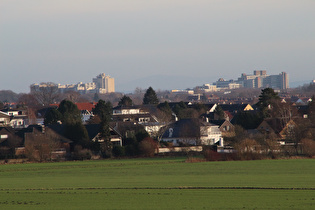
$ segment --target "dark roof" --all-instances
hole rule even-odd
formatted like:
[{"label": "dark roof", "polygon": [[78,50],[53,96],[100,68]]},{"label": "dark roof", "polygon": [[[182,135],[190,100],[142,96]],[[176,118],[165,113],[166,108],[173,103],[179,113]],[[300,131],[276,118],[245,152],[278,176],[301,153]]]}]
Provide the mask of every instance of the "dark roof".
[{"label": "dark roof", "polygon": [[8,118],[10,118],[10,114],[9,116],[8,114],[4,112],[0,112],[0,116]]},{"label": "dark roof", "polygon": [[[283,124],[281,120],[277,119],[265,119],[259,126],[263,123],[266,122],[276,133],[280,133],[286,126],[287,124]],[[289,120],[288,124],[289,122],[290,122]]]},{"label": "dark roof", "polygon": [[88,133],[89,139],[93,139],[100,131],[100,129],[101,125],[99,124],[89,124],[85,125],[86,128]]},{"label": "dark roof", "polygon": [[[0,144],[2,144],[2,146],[7,146],[11,143],[9,142],[13,141],[15,146],[16,145],[22,146],[24,142],[23,143],[24,138],[23,140],[24,135],[19,133],[20,130],[13,129],[12,127],[0,127],[0,134],[3,135],[7,134],[10,137],[6,139],[0,139]],[[9,138],[12,137],[14,138]]]},{"label": "dark roof", "polygon": [[210,120],[209,122],[216,125],[220,126],[225,122],[227,121],[225,120]]},{"label": "dark roof", "polygon": [[200,123],[199,119],[182,119],[171,124],[164,134],[163,133],[163,138],[178,138],[182,137],[191,138],[195,138],[199,136],[200,136],[200,127],[201,123]]},{"label": "dark roof", "polygon": [[60,141],[64,143],[73,143],[73,141],[72,141],[66,137],[65,137],[64,133],[65,135],[65,126],[61,124],[55,124],[53,125],[49,125],[44,128],[45,130],[43,131],[48,132],[50,131],[48,130],[50,130],[56,133],[60,136]]},{"label": "dark roof", "polygon": [[45,126],[51,129],[56,132],[56,133],[60,135],[64,135],[65,131],[65,125],[61,124],[51,124],[53,125],[49,125]]},{"label": "dark roof", "polygon": [[194,103],[190,105],[187,106],[190,108],[194,108],[199,105],[201,105],[205,107],[206,109],[210,109],[211,108],[215,105],[217,104],[213,103],[209,103],[205,104],[201,103],[202,104]]},{"label": "dark roof", "polygon": [[243,111],[246,107],[247,106],[249,105],[247,104],[218,104],[218,106],[219,106],[225,111],[233,112],[238,111]]},{"label": "dark roof", "polygon": [[5,109],[1,109],[0,111],[5,112],[9,112],[11,111],[18,112],[22,110],[12,109],[7,108]]},{"label": "dark roof", "polygon": [[[84,126],[86,127],[88,134],[90,140],[91,138],[91,140],[97,136],[100,132],[101,126],[100,124],[88,124]],[[119,132],[117,131],[110,125],[110,132],[111,136],[121,136]]]},{"label": "dark roof", "polygon": [[297,105],[296,107],[299,113],[304,114],[308,114],[309,110],[309,105]]}]

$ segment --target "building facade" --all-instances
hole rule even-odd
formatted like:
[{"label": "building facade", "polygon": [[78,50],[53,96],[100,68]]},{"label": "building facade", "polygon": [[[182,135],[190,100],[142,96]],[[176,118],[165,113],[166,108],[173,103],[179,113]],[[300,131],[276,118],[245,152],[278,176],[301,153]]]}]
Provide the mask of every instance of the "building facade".
[{"label": "building facade", "polygon": [[105,75],[105,73],[101,73],[95,78],[93,78],[93,82],[89,83],[84,83],[80,82],[76,84],[67,84],[65,85],[52,83],[48,83],[32,84],[30,87],[31,94],[32,92],[41,91],[45,89],[50,89],[54,88],[58,90],[59,93],[63,93],[67,92],[72,91],[78,92],[82,94],[94,93],[98,93],[102,94],[115,92],[115,82],[114,78],[110,77],[109,75]]},{"label": "building facade", "polygon": [[246,88],[267,88],[269,87],[275,89],[281,90],[288,89],[289,87],[289,78],[287,73],[286,72],[282,72],[278,75],[267,75],[267,71],[265,70],[255,70],[252,75],[248,75],[242,72],[241,77],[240,77],[236,80],[225,80],[222,78],[212,84],[216,86],[218,90],[223,89],[235,89],[243,87]]},{"label": "building facade", "polygon": [[95,83],[96,87],[99,91],[99,93],[110,93],[115,92],[115,85],[114,78],[111,77],[107,75],[104,74],[106,73],[102,73],[97,76],[97,77],[93,79],[93,83]]}]

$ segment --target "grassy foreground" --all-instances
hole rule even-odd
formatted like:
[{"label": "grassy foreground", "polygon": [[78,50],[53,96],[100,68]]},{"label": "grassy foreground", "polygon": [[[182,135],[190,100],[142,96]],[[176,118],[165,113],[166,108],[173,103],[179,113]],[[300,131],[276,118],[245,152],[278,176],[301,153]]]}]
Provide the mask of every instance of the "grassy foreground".
[{"label": "grassy foreground", "polygon": [[297,160],[275,160],[185,163],[182,158],[161,158],[159,159],[138,159],[51,163],[4,165],[0,165],[0,209],[315,209],[315,160],[311,159]]}]

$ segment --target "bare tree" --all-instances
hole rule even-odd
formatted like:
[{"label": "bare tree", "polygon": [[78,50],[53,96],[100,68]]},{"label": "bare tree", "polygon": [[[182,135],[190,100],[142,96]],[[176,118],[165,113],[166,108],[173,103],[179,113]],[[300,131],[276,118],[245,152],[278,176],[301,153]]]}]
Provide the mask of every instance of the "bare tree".
[{"label": "bare tree", "polygon": [[272,108],[271,111],[271,118],[279,119],[280,123],[281,123],[281,127],[285,127],[289,121],[293,120],[292,119],[297,117],[297,111],[296,107],[292,106],[292,104],[288,103],[283,103],[279,101],[278,101],[274,103]]},{"label": "bare tree", "polygon": [[59,94],[58,85],[54,83],[50,82],[46,83],[42,83],[38,86],[31,88],[31,92],[40,104],[45,105],[43,106],[51,104],[57,101],[59,96]]},{"label": "bare tree", "polygon": [[27,157],[32,160],[41,161],[51,160],[52,158],[52,152],[56,150],[60,145],[60,140],[58,136],[58,135],[53,132],[49,132],[42,133],[38,131],[35,132],[37,133],[32,133],[28,135],[27,136],[27,141],[25,145],[25,149]]}]

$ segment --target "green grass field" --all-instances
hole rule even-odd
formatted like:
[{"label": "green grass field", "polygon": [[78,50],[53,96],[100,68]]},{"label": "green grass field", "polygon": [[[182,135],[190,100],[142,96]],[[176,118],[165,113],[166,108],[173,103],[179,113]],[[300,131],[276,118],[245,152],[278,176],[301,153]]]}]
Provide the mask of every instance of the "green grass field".
[{"label": "green grass field", "polygon": [[96,161],[47,163],[7,165],[0,165],[0,209],[315,209],[315,159],[285,160],[239,161],[215,162],[186,163],[184,158],[156,158],[149,159],[110,160]]}]

